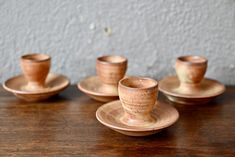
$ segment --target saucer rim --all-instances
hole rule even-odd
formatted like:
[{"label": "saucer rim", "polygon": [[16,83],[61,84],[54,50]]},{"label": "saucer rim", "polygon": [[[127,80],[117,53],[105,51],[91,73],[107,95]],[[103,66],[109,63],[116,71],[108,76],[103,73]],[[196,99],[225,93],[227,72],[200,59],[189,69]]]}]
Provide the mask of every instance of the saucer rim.
[{"label": "saucer rim", "polygon": [[24,75],[22,74],[17,75],[10,78],[5,81],[2,86],[3,86],[4,89],[12,93],[16,94],[25,95],[29,95],[48,94],[58,91],[60,91],[66,88],[70,85],[70,81],[68,77],[64,75],[55,73],[50,73],[47,75],[54,75],[63,77],[67,82],[66,83],[64,86],[55,90],[39,91],[30,91],[16,90],[11,88],[6,85],[8,81],[13,80],[11,79],[16,79],[22,77],[24,77]]},{"label": "saucer rim", "polygon": [[92,75],[94,76],[90,76],[86,77],[83,79],[78,83],[77,84],[78,89],[87,94],[94,95],[94,96],[98,96],[113,97],[118,97],[119,95],[118,94],[100,93],[89,90],[83,87],[82,87],[81,83],[86,81],[88,79],[94,77],[97,79],[98,79],[98,76],[96,75]]},{"label": "saucer rim", "polygon": [[221,91],[214,94],[209,95],[205,96],[201,95],[202,96],[196,95],[187,95],[179,93],[174,92],[170,92],[168,89],[164,89],[160,86],[162,86],[162,81],[168,78],[173,77],[171,78],[176,78],[177,80],[177,76],[173,75],[174,76],[168,76],[164,78],[159,81],[159,91],[160,91],[165,94],[170,96],[179,97],[177,98],[193,99],[197,99],[195,98],[202,99],[211,98],[216,97],[224,93],[226,89],[225,85],[224,85],[218,81],[214,79],[206,78],[203,79],[207,80],[212,81],[216,83],[222,87],[224,88]]},{"label": "saucer rim", "polygon": [[[161,101],[157,100],[156,102],[161,104],[164,105],[162,104],[167,104],[168,106],[169,107],[175,110],[176,113],[174,121],[171,122],[163,126],[156,128],[140,128],[139,126],[138,130],[133,128],[134,129],[128,128],[118,127],[111,124],[105,122],[100,119],[99,115],[98,115],[101,109],[107,105],[109,105],[113,103],[118,102],[121,104],[121,101],[119,100],[115,100],[104,104],[97,109],[96,113],[96,117],[99,122],[107,127],[109,127],[109,128],[123,131],[136,132],[149,132],[154,131],[161,130],[168,127],[172,125],[178,121],[179,117],[180,116],[178,111],[177,109],[166,102]],[[157,110],[156,108],[155,110]],[[124,124],[123,122],[122,124]],[[126,123],[125,125],[127,125]],[[130,125],[129,127],[131,127]]]}]

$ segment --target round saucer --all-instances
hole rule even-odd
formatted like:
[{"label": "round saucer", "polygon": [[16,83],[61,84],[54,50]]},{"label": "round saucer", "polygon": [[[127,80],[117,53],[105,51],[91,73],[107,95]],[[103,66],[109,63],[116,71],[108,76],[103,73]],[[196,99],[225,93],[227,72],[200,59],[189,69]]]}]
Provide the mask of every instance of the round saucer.
[{"label": "round saucer", "polygon": [[158,132],[165,128],[169,127],[170,126],[176,122],[179,116],[178,112],[175,108],[168,104],[158,101],[157,104],[152,113],[152,116],[156,118],[156,122],[151,125],[141,126],[131,126],[124,123],[121,120],[124,113],[123,107],[122,106],[120,100],[116,100],[105,104],[98,108],[96,112],[96,118],[104,125],[116,131],[129,136],[145,136],[153,134]]},{"label": "round saucer", "polygon": [[209,79],[206,78],[202,80],[200,89],[196,92],[185,94],[187,93],[182,93],[179,89],[179,85],[180,83],[177,77],[178,76],[168,76],[160,81],[159,86],[159,90],[164,93],[164,94],[170,101],[182,104],[204,104],[208,102],[218,96],[222,94],[225,90],[225,86],[219,82],[215,80]]},{"label": "round saucer", "polygon": [[66,88],[69,84],[69,79],[63,75],[49,73],[46,80],[46,86],[44,90],[34,91],[28,91],[26,87],[27,85],[27,81],[23,75],[19,75],[9,79],[8,80],[4,82],[3,86],[7,91],[11,92],[17,96],[17,97],[26,101],[32,102],[44,100],[52,96],[57,94]]},{"label": "round saucer", "polygon": [[86,78],[79,83],[77,85],[80,90],[92,98],[98,101],[104,102],[108,102],[113,100],[117,100],[118,99],[118,95],[117,86],[107,85],[103,84],[99,79],[98,76],[91,76]]}]

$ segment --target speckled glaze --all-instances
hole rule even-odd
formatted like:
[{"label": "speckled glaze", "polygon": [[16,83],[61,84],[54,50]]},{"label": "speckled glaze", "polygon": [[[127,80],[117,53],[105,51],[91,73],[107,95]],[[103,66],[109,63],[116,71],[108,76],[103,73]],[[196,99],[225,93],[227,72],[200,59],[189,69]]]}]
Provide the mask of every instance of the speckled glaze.
[{"label": "speckled glaze", "polygon": [[27,86],[27,90],[34,91],[43,90],[45,87],[45,81],[49,72],[51,63],[51,58],[49,55],[43,54],[38,54],[34,53],[36,54],[28,54],[21,57],[20,62],[21,68],[25,77],[28,82]]},{"label": "speckled glaze", "polygon": [[150,125],[142,125],[134,126],[127,124],[123,123],[122,118],[123,113],[124,115],[124,110],[119,99],[105,104],[99,107],[96,112],[96,117],[100,123],[101,122],[104,125],[120,133],[130,136],[145,136],[153,134],[158,132],[172,125],[178,120],[179,114],[177,110],[171,105],[163,101],[158,101],[152,112],[153,117],[155,117],[158,119],[152,123],[148,124]]},{"label": "speckled glaze", "polygon": [[120,56],[104,56],[97,58],[96,63],[96,71],[99,78],[104,84],[110,84],[117,85],[119,80],[121,80],[125,75],[127,68],[127,58]]},{"label": "speckled glaze", "polygon": [[122,104],[124,110],[124,114],[121,120],[124,123],[128,125],[135,126],[141,126],[150,125],[156,121],[156,120],[151,114],[153,108],[156,103],[158,91],[158,85],[157,81],[154,80],[149,78],[137,77],[127,77],[119,81],[118,91],[120,100]]},{"label": "speckled glaze", "polygon": [[192,56],[188,55],[190,56],[183,56],[179,57],[176,59],[175,68],[178,78],[180,81],[180,87],[179,87],[182,92],[189,93],[194,92],[198,90],[200,90],[200,84],[202,80],[203,79],[207,69],[207,60],[205,57],[197,56]]}]

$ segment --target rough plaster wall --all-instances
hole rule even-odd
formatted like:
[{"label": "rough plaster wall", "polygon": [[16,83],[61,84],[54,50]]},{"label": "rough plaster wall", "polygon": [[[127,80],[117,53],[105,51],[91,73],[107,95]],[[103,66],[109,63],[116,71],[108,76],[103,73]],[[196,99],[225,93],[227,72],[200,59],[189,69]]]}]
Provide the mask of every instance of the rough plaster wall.
[{"label": "rough plaster wall", "polygon": [[134,75],[139,75],[150,76],[159,79],[167,75],[174,74],[173,64],[177,56],[185,54],[194,54],[206,56],[209,60],[209,65],[207,73],[207,77],[215,78],[226,84],[235,84],[235,0],[229,0],[135,0],[27,0],[0,0],[0,66],[1,82],[12,76],[20,73],[19,61],[19,57],[23,54],[30,52],[38,52],[50,54],[53,58],[51,71],[64,74],[71,78],[72,83],[76,83],[86,76],[95,74],[95,57],[105,54],[120,54],[129,58],[129,66],[128,73]]}]

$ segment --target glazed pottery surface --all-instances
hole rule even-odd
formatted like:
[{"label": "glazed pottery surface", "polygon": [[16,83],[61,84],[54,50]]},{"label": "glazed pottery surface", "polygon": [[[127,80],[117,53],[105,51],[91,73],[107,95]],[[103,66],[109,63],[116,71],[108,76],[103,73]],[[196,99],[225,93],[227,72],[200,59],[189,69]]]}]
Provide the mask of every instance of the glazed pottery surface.
[{"label": "glazed pottery surface", "polygon": [[28,90],[27,85],[27,80],[24,75],[20,75],[9,79],[3,84],[4,89],[5,89],[10,92],[11,92],[17,96],[17,97],[26,101],[31,101],[29,102],[35,101],[39,101],[44,100],[52,96],[57,94],[66,88],[69,84],[69,79],[63,75],[55,74],[50,73],[46,79],[45,82],[45,88],[43,88],[43,90],[34,91]]},{"label": "glazed pottery surface", "polygon": [[179,88],[180,82],[177,76],[170,76],[166,77],[159,82],[159,90],[165,94],[169,99],[169,100],[177,103],[186,104],[202,104],[206,103],[216,97],[222,94],[225,90],[225,86],[219,82],[215,80],[204,78],[201,82],[200,88],[196,91],[193,90],[192,92],[188,93],[186,93]]},{"label": "glazed pottery surface", "polygon": [[44,90],[45,86],[45,81],[49,72],[50,68],[51,60],[50,56],[49,56],[45,54],[29,54],[22,56],[20,62],[21,68],[25,77],[28,82],[28,85],[24,88],[26,88],[31,91],[33,91]]},{"label": "glazed pottery surface", "polygon": [[156,105],[151,113],[151,115],[157,120],[152,123],[148,125],[142,125],[136,126],[128,125],[125,123],[123,123],[122,118],[125,113],[120,100],[116,100],[105,104],[98,108],[96,112],[96,118],[104,125],[116,131],[126,135],[133,136],[144,136],[153,134],[158,132],[165,128],[169,127],[170,126],[176,122],[179,116],[178,112],[175,108],[168,104],[164,102],[159,101],[155,103]]},{"label": "glazed pottery surface", "polygon": [[96,69],[97,75],[101,81],[105,84],[110,84],[117,85],[119,80],[123,78],[125,75],[127,68],[127,60],[125,57],[119,56],[104,56],[97,58],[96,63]]},{"label": "glazed pottery surface", "polygon": [[176,59],[175,69],[178,77],[180,81],[179,89],[183,92],[186,93],[192,93],[198,90],[200,90],[200,84],[206,72],[207,66],[207,59],[203,57],[199,56],[181,56]]},{"label": "glazed pottery surface", "polygon": [[129,125],[138,126],[150,125],[153,123],[155,123],[156,119],[150,115],[151,111],[152,111],[157,99],[158,85],[157,81],[154,80],[149,78],[137,77],[126,77],[128,78],[124,78],[119,82],[118,89],[119,97],[123,107],[125,113],[122,118],[123,123],[125,123]]},{"label": "glazed pottery surface", "polygon": [[77,85],[80,90],[85,93],[92,98],[99,101],[104,102],[108,102],[113,100],[117,100],[118,98],[118,93],[117,86],[115,85],[110,85],[102,83],[98,77],[99,76],[92,76],[88,77],[83,80]]}]

